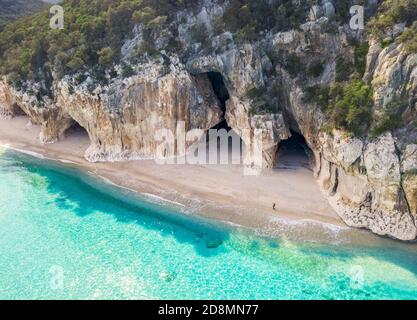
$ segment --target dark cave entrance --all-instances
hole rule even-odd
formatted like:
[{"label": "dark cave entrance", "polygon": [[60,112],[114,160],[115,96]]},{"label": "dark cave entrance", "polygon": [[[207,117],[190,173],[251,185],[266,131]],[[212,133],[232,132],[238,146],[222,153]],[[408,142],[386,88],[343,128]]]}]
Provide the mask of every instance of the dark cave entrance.
[{"label": "dark cave entrance", "polygon": [[[230,95],[225,83],[223,76],[218,72],[207,72],[205,74],[211,85],[213,91],[218,100],[219,106],[222,112],[222,118],[220,122],[208,130],[204,139],[202,140],[206,143],[207,163],[211,163],[209,154],[214,150],[210,150],[210,146],[217,145],[217,164],[225,164],[224,159],[228,159],[227,164],[242,164],[246,153],[246,145],[237,132],[232,129],[227,122],[226,117],[226,108],[227,102],[230,98]],[[222,130],[226,130],[228,136],[227,141],[218,137],[212,137],[208,134],[214,130],[216,130],[218,134],[222,134]]]},{"label": "dark cave entrance", "polygon": [[215,94],[219,100],[221,107],[224,113],[226,110],[226,103],[230,98],[229,92],[228,91],[225,85],[224,80],[222,76],[219,72],[208,72],[207,75],[212,87]]},{"label": "dark cave entrance", "polygon": [[26,117],[30,118],[29,117],[24,111],[18,104],[14,104],[13,107],[13,113],[15,117]]},{"label": "dark cave entrance", "polygon": [[222,75],[218,72],[207,72],[207,76],[211,84],[213,90],[219,102],[219,104],[223,114],[222,116],[223,118],[221,122],[212,128],[217,130],[224,129],[228,131],[229,133],[232,129],[228,124],[225,118],[226,110],[226,102],[230,99],[230,95],[227,89]]},{"label": "dark cave entrance", "polygon": [[295,168],[299,167],[303,167],[311,169],[313,164],[313,153],[306,141],[303,135],[297,131],[291,130],[291,136],[288,140],[283,140],[278,146],[277,163],[275,168],[282,169]]},{"label": "dark cave entrance", "polygon": [[60,140],[60,144],[69,146],[72,150],[76,152],[80,155],[84,155],[86,151],[89,147],[91,143],[89,134],[87,130],[77,122],[74,119],[71,126],[65,131]]},{"label": "dark cave entrance", "polygon": [[68,139],[68,138],[73,139],[73,138],[78,139],[88,139],[89,141],[89,135],[86,129],[79,124],[78,122],[74,121],[72,125],[65,131],[65,138]]}]

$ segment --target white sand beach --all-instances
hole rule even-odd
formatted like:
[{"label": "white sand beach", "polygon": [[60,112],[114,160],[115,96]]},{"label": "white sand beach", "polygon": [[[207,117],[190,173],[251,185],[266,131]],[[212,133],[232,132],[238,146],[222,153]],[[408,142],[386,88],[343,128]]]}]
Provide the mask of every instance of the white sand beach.
[{"label": "white sand beach", "polygon": [[[151,194],[183,205],[193,213],[247,227],[266,227],[269,222],[275,219],[288,219],[294,221],[313,221],[343,228],[347,227],[330,206],[317,185],[311,170],[302,166],[289,167],[284,166],[265,172],[260,176],[244,176],[242,166],[220,166],[206,165],[202,166],[182,165],[159,165],[150,160],[107,163],[91,163],[86,161],[83,156],[90,143],[87,134],[81,131],[70,132],[63,140],[53,144],[42,145],[38,139],[40,130],[38,126],[29,124],[27,117],[17,117],[11,120],[0,120],[0,144],[40,154],[89,171],[118,185],[143,193]],[[272,209],[273,202],[277,204],[277,211]]]}]

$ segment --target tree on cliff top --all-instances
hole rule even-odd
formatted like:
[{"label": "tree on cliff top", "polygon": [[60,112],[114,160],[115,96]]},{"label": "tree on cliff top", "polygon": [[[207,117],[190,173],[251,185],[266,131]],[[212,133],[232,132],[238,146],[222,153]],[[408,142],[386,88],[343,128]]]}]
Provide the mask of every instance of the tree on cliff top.
[{"label": "tree on cliff top", "polygon": [[[66,0],[63,4],[65,12],[65,30],[50,30],[49,25],[49,14],[47,10],[9,25],[0,34],[0,74],[12,75],[11,79],[35,79],[46,72],[57,71],[60,76],[84,70],[103,70],[120,61],[121,47],[125,40],[131,36],[134,25],[139,24],[143,25],[145,43],[141,47],[138,54],[155,52],[154,43],[156,33],[166,29],[171,37],[166,51],[172,50],[178,53],[176,39],[178,35],[178,26],[171,23],[177,18],[176,12],[186,10],[195,12],[199,5],[199,1],[193,0]],[[244,41],[257,40],[259,33],[265,30],[285,30],[296,26],[305,19],[309,1],[303,1],[301,6],[294,6],[291,0],[254,1],[250,0],[229,0],[222,20],[215,26],[215,32],[231,31],[236,34],[236,39]],[[218,0],[221,4],[225,0]]]},{"label": "tree on cliff top", "polygon": [[[417,53],[417,0],[386,0],[381,4],[378,15],[369,23],[371,32],[373,35],[380,38],[384,47],[387,41],[391,42],[397,40],[404,44],[409,53]],[[398,26],[402,24],[406,27],[403,32],[398,34],[396,39],[394,39],[394,29],[396,25]]]},{"label": "tree on cliff top", "polygon": [[8,23],[24,16],[31,14],[40,10],[46,7],[46,4],[40,0],[0,0],[0,30],[2,30],[4,26]]},{"label": "tree on cliff top", "polygon": [[[175,1],[163,0],[66,0],[63,5],[65,12],[65,30],[52,30],[49,26],[50,13],[46,10],[8,25],[0,34],[0,74],[11,74],[14,80],[36,79],[40,74],[39,70],[59,71],[63,74],[76,72],[83,69],[100,68],[108,68],[113,62],[117,62],[120,57],[120,50],[123,43],[131,34],[134,24],[138,22],[134,18],[140,17],[142,13],[148,12],[148,17],[152,22],[160,15],[190,6],[193,1],[187,0]],[[167,23],[167,21],[159,19],[159,23]]]}]

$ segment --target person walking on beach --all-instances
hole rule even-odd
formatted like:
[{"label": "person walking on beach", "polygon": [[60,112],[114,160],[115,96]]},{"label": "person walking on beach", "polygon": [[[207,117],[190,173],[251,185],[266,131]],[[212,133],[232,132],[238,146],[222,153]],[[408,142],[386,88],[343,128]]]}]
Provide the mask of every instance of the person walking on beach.
[{"label": "person walking on beach", "polygon": [[273,210],[276,211],[276,203],[273,203]]}]

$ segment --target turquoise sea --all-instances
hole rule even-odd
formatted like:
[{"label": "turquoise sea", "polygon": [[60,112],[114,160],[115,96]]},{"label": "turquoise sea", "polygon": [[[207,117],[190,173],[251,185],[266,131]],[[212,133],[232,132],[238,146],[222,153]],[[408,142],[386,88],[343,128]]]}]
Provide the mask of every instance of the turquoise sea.
[{"label": "turquoise sea", "polygon": [[[107,184],[70,167],[3,149],[0,153],[0,299],[413,299],[417,298],[417,255],[414,245],[400,244],[392,240],[381,240],[381,245],[366,246],[335,242],[320,243],[257,236],[254,232],[207,221],[177,212],[172,208],[148,202],[126,191]],[[385,246],[389,241],[393,246]]]}]

